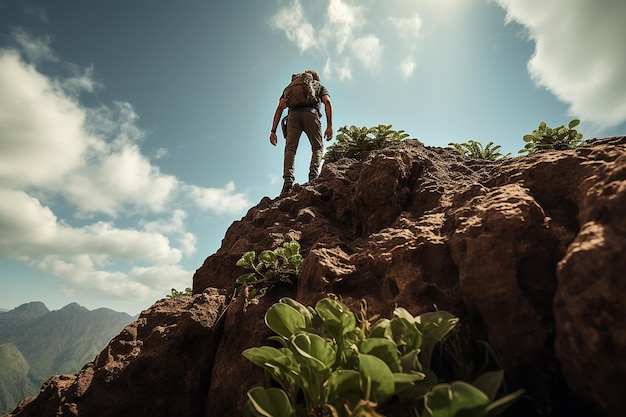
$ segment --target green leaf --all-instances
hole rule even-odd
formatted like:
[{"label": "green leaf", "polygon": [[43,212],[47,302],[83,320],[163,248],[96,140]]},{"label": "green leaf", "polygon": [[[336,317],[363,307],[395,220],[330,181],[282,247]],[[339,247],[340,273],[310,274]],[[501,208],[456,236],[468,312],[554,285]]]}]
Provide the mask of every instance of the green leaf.
[{"label": "green leaf", "polygon": [[[359,370],[362,389],[366,395],[365,399],[375,401],[380,403],[392,395],[395,388],[393,374],[385,362],[375,356],[364,354],[359,354]],[[369,398],[367,395],[369,390]]]},{"label": "green leaf", "polygon": [[256,365],[264,369],[268,377],[279,383],[282,388],[288,393],[295,395],[298,387],[299,369],[299,365],[295,360],[294,354],[290,350],[285,348],[277,349],[265,346],[258,348],[251,348],[244,351],[242,355]]},{"label": "green leaf", "polygon": [[578,119],[574,119],[570,121],[568,126],[570,130],[571,129],[579,125],[580,124],[580,120]]},{"label": "green leaf", "polygon": [[419,349],[413,349],[402,355],[400,359],[401,363],[402,369],[405,372],[418,371],[422,371],[423,369],[422,365],[418,358]]},{"label": "green leaf", "polygon": [[347,401],[354,398],[361,398],[360,375],[358,371],[352,370],[345,370],[339,369],[331,374],[328,379],[326,389],[326,401],[334,405],[342,406]]},{"label": "green leaf", "polygon": [[286,393],[282,389],[276,388],[272,388],[266,389],[262,387],[254,387],[248,391],[247,396],[255,411],[264,417],[291,417],[295,416],[295,412]]},{"label": "green leaf", "polygon": [[262,251],[259,257],[262,262],[268,265],[271,264],[276,261],[277,257],[274,253],[274,252],[269,250],[265,250],[263,251]]},{"label": "green leaf", "polygon": [[282,303],[276,303],[271,306],[266,313],[265,320],[266,325],[277,334],[286,338],[291,337],[297,329],[306,329],[306,321],[299,311],[289,305]]},{"label": "green leaf", "polygon": [[299,254],[300,250],[300,244],[296,241],[292,241],[288,242],[285,242],[283,245],[287,252],[287,256],[293,256]]},{"label": "green leaf", "polygon": [[420,372],[416,373],[411,373],[413,374],[405,373],[393,373],[394,384],[413,384],[414,382],[423,380],[426,378],[425,374]]},{"label": "green leaf", "polygon": [[253,284],[259,281],[255,273],[253,271],[252,273],[248,273],[241,275],[236,279],[236,283],[239,284]]},{"label": "green leaf", "polygon": [[393,339],[401,353],[405,353],[411,350],[419,349],[422,345],[422,335],[416,324],[414,319],[409,320],[404,317],[395,316],[390,322],[390,328]]},{"label": "green leaf", "polygon": [[254,251],[250,251],[243,254],[241,258],[237,261],[236,266],[244,267],[245,268],[252,268],[254,264],[255,256],[256,256]]},{"label": "green leaf", "polygon": [[422,363],[425,367],[430,368],[430,361],[436,344],[442,341],[447,334],[455,327],[459,319],[447,311],[437,311],[433,312],[425,313],[415,318],[418,326],[423,336],[421,358]]},{"label": "green leaf", "polygon": [[293,336],[291,341],[296,351],[305,361],[308,365],[318,371],[323,371],[331,368],[334,363],[336,354],[333,344],[328,340],[323,338],[317,334],[305,332],[300,332]]},{"label": "green leaf", "polygon": [[[405,401],[409,401],[423,396],[431,386],[424,386],[426,375],[418,372],[419,373],[393,373],[394,387],[394,395],[405,398]],[[421,385],[425,388],[420,389]]]},{"label": "green leaf", "polygon": [[415,319],[410,312],[409,312],[405,309],[401,307],[398,307],[394,309],[393,314],[394,317],[402,318],[403,319],[410,323],[414,323]]},{"label": "green leaf", "polygon": [[490,401],[494,400],[503,380],[504,374],[502,370],[487,372],[481,375],[472,382],[472,385],[479,389],[486,394]]},{"label": "green leaf", "polygon": [[401,372],[401,364],[399,355],[395,343],[390,340],[382,338],[369,338],[364,340],[359,347],[359,351],[364,354],[369,354],[375,356],[384,361],[391,371],[395,373]]},{"label": "green leaf", "polygon": [[456,381],[451,384],[440,384],[433,387],[424,397],[425,416],[436,417],[454,417],[462,414],[465,417],[475,416],[478,417],[484,415],[484,411],[489,401],[486,395],[480,390],[465,382],[460,381]]},{"label": "green leaf", "polygon": [[486,412],[485,417],[494,417],[499,415],[503,413],[507,409],[521,396],[525,393],[526,390],[520,389],[497,400],[490,404],[486,408]]},{"label": "green leaf", "polygon": [[260,347],[255,347],[247,349],[242,352],[242,355],[247,359],[256,365],[261,367],[265,367],[267,362],[277,358],[284,355],[280,350],[272,347],[266,346],[262,346]]},{"label": "green leaf", "polygon": [[285,355],[278,357],[266,363],[265,369],[268,376],[275,381],[278,382],[285,391],[292,396],[292,400],[295,404],[294,398],[297,393],[298,387],[301,380],[301,368],[293,353],[287,349],[284,353]]},{"label": "green leaf", "polygon": [[329,335],[334,338],[341,338],[343,335],[352,331],[356,328],[356,319],[353,313],[343,304],[330,298],[327,297],[320,300],[316,303],[315,309],[324,322],[324,324]]},{"label": "green leaf", "polygon": [[280,304],[281,303],[287,304],[295,309],[302,315],[305,320],[306,328],[311,328],[314,326],[312,325],[313,319],[313,315],[310,308],[308,308],[302,304],[295,300],[288,297],[284,297],[279,300]]},{"label": "green leaf", "polygon": [[296,254],[289,257],[289,262],[295,270],[295,274],[299,274],[300,271],[302,266],[303,259],[301,255],[300,254]]},{"label": "green leaf", "polygon": [[386,318],[382,318],[377,321],[371,326],[370,330],[369,337],[387,338],[393,341],[393,335],[390,328],[391,321]]}]

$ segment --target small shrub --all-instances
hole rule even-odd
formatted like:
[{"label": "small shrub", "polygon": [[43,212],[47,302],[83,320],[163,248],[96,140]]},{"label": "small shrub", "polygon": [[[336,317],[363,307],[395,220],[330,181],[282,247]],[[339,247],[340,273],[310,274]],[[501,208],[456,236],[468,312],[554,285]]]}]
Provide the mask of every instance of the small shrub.
[{"label": "small shrub", "polygon": [[381,125],[370,127],[357,127],[353,125],[349,128],[345,126],[338,128],[339,133],[336,137],[336,141],[333,145],[329,146],[324,157],[325,161],[331,162],[336,161],[344,157],[355,158],[360,158],[364,152],[383,149],[392,145],[400,142],[409,136],[402,130],[393,130],[390,125]]},{"label": "small shrub", "polygon": [[555,149],[555,150],[570,149],[585,145],[585,141],[582,140],[583,135],[572,128],[577,126],[581,121],[577,119],[573,119],[569,123],[567,128],[563,125],[553,128],[548,127],[545,122],[541,122],[538,127],[530,134],[524,136],[523,139],[526,143],[525,147],[517,153],[524,153],[531,154],[539,151]]},{"label": "small shrub", "polygon": [[192,295],[192,288],[188,287],[183,291],[179,291],[174,288],[171,289],[171,294],[166,295],[166,298],[175,298],[183,296],[188,296]]},{"label": "small shrub", "polygon": [[500,153],[500,145],[493,146],[493,142],[488,142],[485,147],[477,141],[469,140],[468,142],[462,143],[449,143],[448,145],[453,147],[462,155],[467,158],[474,159],[481,159],[494,161],[500,158],[509,158],[510,153],[504,155]]},{"label": "small shrub", "polygon": [[269,308],[265,316],[265,323],[276,334],[269,338],[280,347],[263,346],[247,349],[242,353],[244,357],[264,370],[266,375],[275,385],[269,389],[257,385],[247,392],[247,409],[250,415],[268,417],[290,417],[319,416],[350,417],[466,416],[489,417],[498,415],[522,394],[523,389],[496,400],[503,378],[503,371],[485,372],[471,383],[462,381],[442,382],[431,368],[431,359],[436,347],[442,343],[458,323],[458,319],[446,311],[435,311],[415,317],[403,308],[396,308],[391,319],[381,318],[369,327],[363,308],[359,319],[340,301],[327,297],[318,301],[314,307],[307,307],[290,298],[284,298]]},{"label": "small shrub", "polygon": [[257,260],[256,253],[252,251],[247,252],[237,261],[236,265],[252,271],[241,275],[235,280],[239,284],[253,285],[262,284],[266,286],[281,283],[287,283],[291,284],[293,279],[299,275],[303,259],[300,253],[300,244],[296,241],[285,242],[281,247],[270,250],[265,250],[260,253]]}]

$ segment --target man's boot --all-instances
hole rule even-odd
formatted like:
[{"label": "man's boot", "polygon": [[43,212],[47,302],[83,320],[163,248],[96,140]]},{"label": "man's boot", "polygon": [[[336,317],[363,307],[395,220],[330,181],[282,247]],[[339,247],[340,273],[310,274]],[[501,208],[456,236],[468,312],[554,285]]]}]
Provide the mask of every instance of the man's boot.
[{"label": "man's boot", "polygon": [[292,191],[293,185],[292,183],[285,182],[282,188],[280,195],[282,196],[287,194]]}]

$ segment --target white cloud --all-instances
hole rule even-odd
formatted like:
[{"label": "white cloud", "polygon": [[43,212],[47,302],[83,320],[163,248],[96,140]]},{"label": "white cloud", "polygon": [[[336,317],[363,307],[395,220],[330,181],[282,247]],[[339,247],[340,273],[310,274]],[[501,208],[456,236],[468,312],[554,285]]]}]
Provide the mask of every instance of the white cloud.
[{"label": "white cloud", "polygon": [[414,14],[410,17],[390,17],[389,20],[396,30],[399,37],[408,40],[413,41],[419,38],[421,33],[422,23],[423,25],[422,19],[419,14]]},{"label": "white cloud", "polygon": [[[0,255],[5,258],[15,259],[27,262],[43,272],[57,278],[66,292],[96,295],[100,297],[125,300],[148,304],[161,297],[172,287],[182,288],[188,283],[194,271],[188,271],[177,264],[181,259],[181,250],[172,247],[166,237],[158,232],[115,228],[111,223],[99,222],[83,227],[72,227],[60,221],[48,207],[43,207],[39,201],[23,192],[0,189],[0,199],[4,202],[0,207]],[[147,267],[133,267],[128,273],[115,267],[115,261],[136,263],[141,261],[152,265]]]},{"label": "white cloud", "polygon": [[0,184],[7,186],[38,186],[50,184],[75,170],[83,164],[82,155],[88,143],[81,127],[85,118],[85,114],[74,101],[57,88],[31,65],[23,63],[16,51],[0,51],[0,127],[2,134],[0,145]]},{"label": "white cloud", "polygon": [[152,233],[161,233],[174,236],[183,254],[189,256],[195,252],[197,240],[195,235],[186,231],[185,221],[189,215],[182,209],[175,209],[172,213],[170,218],[161,218],[151,221],[141,222],[145,230]]},{"label": "white cloud", "polygon": [[61,287],[64,292],[70,294],[75,294],[79,293],[92,295],[99,298],[105,297],[111,299],[136,303],[149,304],[169,293],[170,288],[182,289],[190,285],[190,278],[193,274],[193,271],[186,270],[177,265],[170,265],[146,267],[134,267],[128,272],[115,271],[111,272],[102,270],[87,257],[79,256],[68,261],[56,258],[47,258],[42,261],[39,266],[41,270],[58,278],[61,282]]},{"label": "white cloud", "polygon": [[16,29],[13,33],[13,37],[23,54],[25,55],[29,62],[39,63],[45,61],[58,62],[58,58],[51,48],[50,43],[51,41],[49,37],[37,38],[33,37],[22,29]]},{"label": "white cloud", "polygon": [[327,59],[324,69],[324,76],[329,77],[335,73],[340,80],[351,80],[352,76],[351,60],[346,57],[341,60],[333,65],[329,59]]},{"label": "white cloud", "polygon": [[535,82],[549,90],[561,100],[569,104],[571,115],[603,128],[615,126],[626,120],[626,78],[623,73],[626,63],[626,48],[622,45],[626,35],[626,25],[622,24],[626,12],[626,3],[622,0],[604,0],[600,2],[589,0],[572,1],[568,0],[555,0],[548,2],[537,0],[493,0],[507,11],[507,21],[515,21],[525,26],[528,36],[536,43],[535,52],[528,64],[528,69]]},{"label": "white cloud", "polygon": [[301,51],[306,51],[317,46],[317,37],[314,28],[306,19],[301,4],[299,0],[294,0],[293,4],[289,7],[281,8],[271,20],[273,27],[283,31],[289,40],[295,43]]},{"label": "white cloud", "polygon": [[399,40],[403,42],[404,46],[403,48],[396,48],[405,51],[405,57],[398,66],[403,79],[409,79],[413,74],[416,68],[415,49],[416,42],[420,39],[423,23],[422,17],[418,13],[414,13],[407,17],[389,17],[387,20],[393,27]]},{"label": "white cloud", "polygon": [[414,59],[411,57],[407,57],[400,65],[400,70],[404,79],[406,79],[410,78],[414,71],[416,67],[416,63]]},{"label": "white cloud", "polygon": [[233,182],[229,182],[224,188],[204,188],[196,186],[184,186],[189,196],[199,208],[206,210],[210,210],[220,214],[229,213],[239,213],[251,205],[243,193],[235,193],[235,186]]},{"label": "white cloud", "polygon": [[362,17],[363,8],[359,6],[352,6],[340,0],[330,0],[327,9],[327,22],[321,31],[324,37],[336,44],[336,49],[338,53],[342,53],[353,38],[355,30],[362,26],[364,18]]},{"label": "white cloud", "polygon": [[[359,61],[366,71],[374,73],[379,69],[381,54],[383,48],[378,37],[371,33],[363,33],[367,20],[365,14],[368,10],[363,6],[344,0],[328,0],[324,15],[320,12],[322,9],[307,2],[305,7],[300,0],[295,0],[288,6],[280,9],[270,21],[274,28],[282,31],[289,41],[293,42],[301,52],[310,52],[323,55],[326,61],[323,73],[326,77],[336,75],[341,79],[348,79],[352,77],[354,60]],[[321,21],[315,26],[312,21]],[[372,50],[363,49],[371,46]]]},{"label": "white cloud", "polygon": [[[165,174],[141,150],[139,143],[147,135],[138,125],[138,116],[130,103],[118,102],[93,108],[84,106],[79,99],[80,94],[93,92],[101,85],[93,79],[94,68],[81,68],[63,61],[50,49],[48,40],[31,39],[25,32],[14,32],[20,50],[0,49],[0,208],[0,258],[22,261],[58,279],[66,291],[115,299],[131,300],[146,304],[168,293],[170,289],[188,286],[193,274],[181,265],[183,258],[196,252],[197,238],[187,230],[188,212],[199,209],[219,215],[243,212],[250,204],[244,193],[236,192],[234,183],[229,183],[223,188],[206,188],[185,184],[173,175]],[[54,77],[40,72],[36,64],[43,62],[59,70]],[[158,149],[157,158],[167,154],[167,149]]]},{"label": "white cloud", "polygon": [[[177,212],[167,227],[164,219],[157,227],[155,223],[147,224],[144,230],[115,228],[111,223],[99,222],[83,227],[72,227],[58,220],[49,207],[43,207],[38,200],[22,192],[0,189],[0,199],[4,202],[0,207],[0,255],[5,258],[21,260],[35,266],[38,270],[57,278],[65,292],[89,294],[99,297],[148,304],[168,293],[170,288],[182,288],[188,286],[193,273],[179,265],[183,252],[193,252],[195,248],[195,236],[184,231],[183,216]],[[116,262],[133,263],[144,262],[151,266],[134,266],[127,272],[117,267]],[[172,247],[165,235],[169,233],[179,236],[180,249]]]},{"label": "white cloud", "polygon": [[364,67],[374,74],[380,67],[383,48],[378,37],[372,35],[368,35],[361,38],[354,40],[351,45],[351,49],[356,59],[361,62]]},{"label": "white cloud", "polygon": [[175,177],[169,175],[165,175],[144,156],[136,145],[125,145],[120,149],[110,150],[109,154],[100,154],[91,159],[91,163],[72,174],[67,180],[67,186],[61,191],[69,201],[77,207],[82,214],[99,213],[104,213],[110,216],[116,216],[121,212],[129,209],[144,210],[155,212],[162,212],[166,207],[178,183]]},{"label": "white cloud", "polygon": [[0,253],[3,257],[30,261],[49,256],[72,257],[82,254],[94,258],[112,258],[128,260],[138,260],[166,264],[179,262],[181,258],[181,251],[170,246],[169,241],[163,234],[140,230],[115,228],[111,223],[101,221],[78,228],[70,226],[60,221],[50,208],[43,206],[39,200],[21,191],[0,189],[0,199],[4,202],[0,207]]},{"label": "white cloud", "polygon": [[169,155],[169,151],[165,148],[161,147],[154,152],[153,158],[157,160],[163,159]]}]

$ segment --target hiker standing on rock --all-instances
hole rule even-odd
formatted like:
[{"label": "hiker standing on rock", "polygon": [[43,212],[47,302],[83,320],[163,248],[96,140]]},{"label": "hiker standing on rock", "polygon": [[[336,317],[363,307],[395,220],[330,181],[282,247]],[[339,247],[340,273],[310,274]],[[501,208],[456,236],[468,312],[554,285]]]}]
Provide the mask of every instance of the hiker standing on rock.
[{"label": "hiker standing on rock", "polygon": [[283,91],[274,115],[270,137],[270,143],[276,147],[278,141],[276,131],[284,109],[288,108],[286,128],[283,132],[286,138],[283,177],[284,181],[281,196],[291,191],[295,179],[294,172],[295,157],[298,145],[302,132],[306,134],[310,142],[312,150],[312,155],[309,168],[309,182],[317,178],[323,154],[322,128],[320,103],[324,104],[327,126],[323,136],[329,141],[333,136],[332,121],[332,106],[328,90],[322,85],[318,73],[312,70],[308,70],[302,73],[293,74],[291,82]]}]

